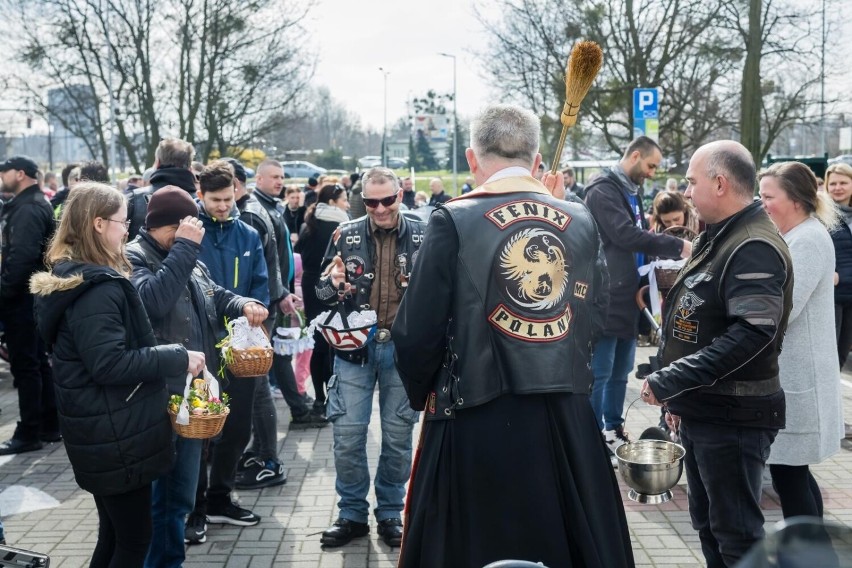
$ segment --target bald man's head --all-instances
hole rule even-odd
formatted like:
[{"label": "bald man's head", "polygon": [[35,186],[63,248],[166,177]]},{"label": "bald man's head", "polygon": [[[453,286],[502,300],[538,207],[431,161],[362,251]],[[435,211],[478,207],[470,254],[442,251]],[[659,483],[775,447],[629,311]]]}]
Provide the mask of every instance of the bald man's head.
[{"label": "bald man's head", "polygon": [[740,143],[730,140],[722,140],[709,143],[699,148],[694,154],[705,158],[705,165],[707,176],[714,179],[717,175],[724,175],[729,181],[733,189],[742,197],[753,198],[756,181],[756,167],[750,152]]}]

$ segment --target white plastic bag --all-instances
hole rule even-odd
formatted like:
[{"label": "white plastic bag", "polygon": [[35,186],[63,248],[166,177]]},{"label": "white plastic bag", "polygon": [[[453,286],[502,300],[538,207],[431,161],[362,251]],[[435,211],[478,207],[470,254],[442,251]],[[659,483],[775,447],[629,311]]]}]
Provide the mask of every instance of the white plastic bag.
[{"label": "white plastic bag", "polygon": [[[178,413],[176,417],[176,423],[184,426],[189,424],[189,418],[190,414],[188,404],[189,392],[191,388],[194,377],[191,373],[187,373],[186,383],[182,401],[180,405]],[[203,377],[206,384],[208,394],[208,398],[220,398],[219,383],[217,379],[204,367],[203,373]]]}]

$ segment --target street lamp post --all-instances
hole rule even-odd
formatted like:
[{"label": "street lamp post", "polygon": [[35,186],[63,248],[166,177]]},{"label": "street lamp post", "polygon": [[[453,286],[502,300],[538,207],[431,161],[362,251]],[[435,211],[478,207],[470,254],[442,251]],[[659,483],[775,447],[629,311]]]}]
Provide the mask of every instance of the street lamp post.
[{"label": "street lamp post", "polygon": [[458,181],[458,171],[457,158],[458,154],[457,150],[458,140],[457,103],[457,85],[456,62],[456,58],[455,54],[441,53],[438,54],[442,56],[452,58],[453,62],[453,134],[452,157],[453,181],[455,194],[458,195],[459,190]]},{"label": "street lamp post", "polygon": [[381,155],[382,159],[382,166],[387,168],[387,76],[389,75],[389,71],[385,70],[382,66],[378,69],[383,73],[384,81],[384,115],[383,124],[382,147]]}]

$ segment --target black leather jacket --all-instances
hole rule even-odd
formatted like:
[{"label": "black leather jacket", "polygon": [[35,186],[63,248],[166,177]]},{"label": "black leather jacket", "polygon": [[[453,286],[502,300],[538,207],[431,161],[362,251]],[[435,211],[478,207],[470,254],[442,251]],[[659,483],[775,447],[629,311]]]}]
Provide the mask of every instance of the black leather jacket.
[{"label": "black leather jacket", "polygon": [[0,296],[3,302],[12,302],[28,293],[29,278],[36,272],[45,269],[43,258],[46,249],[55,227],[53,214],[50,206],[37,184],[25,189],[3,206],[0,216],[0,231],[2,231],[2,270],[0,274]]},{"label": "black leather jacket", "polygon": [[[369,303],[374,279],[377,272],[375,265],[376,260],[371,225],[368,217],[365,216],[339,225],[339,239],[330,241],[323,263],[323,268],[329,264],[333,257],[339,254],[343,260],[347,273],[347,281],[352,284],[354,291],[353,297],[348,302],[351,310],[356,311],[371,309]],[[412,219],[400,214],[397,237],[397,259],[385,259],[389,262],[395,262],[394,275],[398,280],[401,269],[408,275],[413,271],[413,266],[419,249],[424,239],[425,225],[422,221]],[[319,300],[329,305],[335,305],[337,301],[337,292],[332,285],[329,278],[320,278],[316,286],[316,293]],[[366,347],[360,350],[347,352],[336,351],[337,355],[349,361],[364,361],[366,356]],[[400,261],[405,258],[405,267],[400,266]]]},{"label": "black leather jacket", "polygon": [[[226,333],[223,319],[241,317],[244,306],[254,300],[239,296],[215,284],[198,258],[200,246],[186,239],[177,239],[169,251],[165,251],[143,228],[137,238],[127,246],[127,255],[133,266],[131,280],[138,292],[150,320],[158,344],[179,344],[188,349],[204,352],[208,370],[215,375],[219,365],[219,355],[215,345]],[[166,377],[168,389],[173,394],[182,394],[185,386],[185,372],[176,376]],[[198,322],[200,329],[193,329],[193,322]]]},{"label": "black leather jacket", "polygon": [[426,419],[453,417],[453,412],[486,403],[501,395],[564,392],[589,394],[594,379],[590,368],[591,344],[604,325],[607,300],[607,278],[602,247],[594,219],[584,205],[554,198],[532,177],[511,177],[487,184],[484,189],[453,200],[433,213],[427,239],[392,330],[397,350],[397,366],[414,410],[427,409]]},{"label": "black leather jacket", "polygon": [[[267,265],[270,303],[270,319],[274,318],[274,309],[277,304],[284,296],[289,294],[289,289],[285,280],[287,276],[281,274],[280,249],[272,218],[266,209],[253,194],[247,194],[237,204],[240,214],[240,220],[257,230],[260,237]],[[289,260],[284,262],[284,266],[289,266]]]},{"label": "black leather jacket", "polygon": [[778,360],[792,302],[793,273],[788,247],[759,203],[754,203],[721,223],[709,226],[696,240],[692,255],[667,297],[663,325],[664,332],[659,352],[663,368],[648,377],[653,392],[674,414],[705,421],[780,428],[784,426],[785,405],[778,375]]}]

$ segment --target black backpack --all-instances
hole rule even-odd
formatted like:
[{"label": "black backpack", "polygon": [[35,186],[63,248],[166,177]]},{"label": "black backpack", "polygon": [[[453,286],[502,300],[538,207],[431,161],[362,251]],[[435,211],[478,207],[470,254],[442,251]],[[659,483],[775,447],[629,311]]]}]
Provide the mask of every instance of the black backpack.
[{"label": "black backpack", "polygon": [[145,224],[145,220],[148,204],[154,191],[153,186],[145,186],[147,187],[136,188],[126,194],[128,202],[127,209],[127,219],[131,221],[128,231],[127,243],[131,241],[138,235],[139,231]]}]

